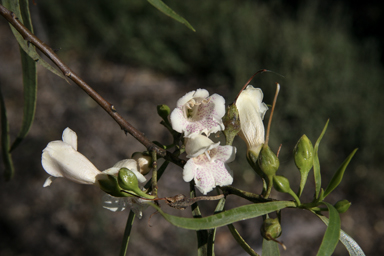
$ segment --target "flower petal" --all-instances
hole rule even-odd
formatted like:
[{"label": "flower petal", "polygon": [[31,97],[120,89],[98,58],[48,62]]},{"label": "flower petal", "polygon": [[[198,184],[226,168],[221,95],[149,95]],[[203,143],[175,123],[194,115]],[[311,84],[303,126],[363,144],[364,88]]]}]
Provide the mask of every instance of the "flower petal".
[{"label": "flower petal", "polygon": [[204,99],[208,97],[209,96],[209,92],[207,90],[203,89],[197,89],[196,91],[192,91],[187,93],[181,98],[177,101],[177,107],[180,108],[181,108],[192,99],[195,98],[202,98]]},{"label": "flower petal", "polygon": [[207,137],[203,135],[195,135],[190,138],[187,138],[186,141],[185,150],[187,154],[187,158],[191,158],[196,157],[200,155],[209,150],[210,150],[219,146],[220,142],[216,143],[215,143]]},{"label": "flower petal", "polygon": [[96,175],[100,173],[100,172],[85,156],[78,152],[70,145],[64,142],[60,141],[54,141],[49,143],[43,151],[42,158],[42,165],[46,172],[52,176],[57,177],[64,177],[72,181],[82,184],[94,184],[96,180]]},{"label": "flower petal", "polygon": [[126,168],[132,171],[136,176],[139,182],[142,183],[146,182],[146,178],[137,170],[138,168],[138,166],[136,160],[132,159],[125,159],[118,162],[112,167],[102,172],[111,175],[117,175],[120,169],[122,168]]},{"label": "flower petal", "polygon": [[72,130],[68,127],[63,131],[62,137],[62,141],[72,146],[74,150],[77,150],[77,134]]},{"label": "flower petal", "polygon": [[225,163],[229,163],[233,161],[234,161],[236,154],[237,150],[236,147],[230,146],[231,145],[228,145],[224,146],[220,146],[210,152],[212,153],[210,154],[212,159],[218,160]]},{"label": "flower petal", "polygon": [[261,89],[248,85],[246,89],[242,91],[237,100],[236,101],[236,105],[237,109],[238,109],[241,127],[241,131],[239,132],[239,136],[246,142],[248,150],[252,148],[260,148],[260,145],[264,143],[265,139],[264,137],[265,135],[264,126],[262,121],[266,112],[268,108],[265,103],[262,102],[263,97],[263,93]]}]

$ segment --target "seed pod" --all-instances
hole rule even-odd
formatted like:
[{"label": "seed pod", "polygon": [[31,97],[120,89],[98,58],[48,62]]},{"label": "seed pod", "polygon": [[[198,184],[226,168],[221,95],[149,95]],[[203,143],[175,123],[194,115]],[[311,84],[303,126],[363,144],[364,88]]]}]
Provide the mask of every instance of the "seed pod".
[{"label": "seed pod", "polygon": [[122,192],[122,188],[119,185],[116,176],[107,174],[99,174],[97,177],[97,181],[101,189],[108,194],[109,194],[115,197],[124,197],[131,196],[126,193]]},{"label": "seed pod", "polygon": [[275,175],[273,178],[273,185],[276,190],[283,193],[287,193],[291,195],[295,200],[298,205],[302,204],[301,203],[299,199],[295,193],[294,193],[290,187],[290,184],[288,179],[282,176]]},{"label": "seed pod", "polygon": [[262,225],[260,230],[262,237],[266,239],[267,240],[273,240],[281,236],[282,230],[280,223],[278,219],[279,218],[268,218],[266,219],[265,219]]}]

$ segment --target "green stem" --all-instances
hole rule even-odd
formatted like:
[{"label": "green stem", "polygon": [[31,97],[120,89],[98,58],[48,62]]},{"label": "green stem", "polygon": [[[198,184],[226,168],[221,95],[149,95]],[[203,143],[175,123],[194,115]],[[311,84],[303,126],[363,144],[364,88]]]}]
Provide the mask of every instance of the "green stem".
[{"label": "green stem", "polygon": [[223,191],[224,194],[228,195],[233,194],[248,200],[254,203],[267,202],[273,201],[273,199],[267,199],[263,197],[260,195],[245,191],[239,189],[232,186],[227,186],[219,188]]},{"label": "green stem", "polygon": [[135,216],[135,213],[131,210],[128,217],[126,225],[125,230],[121,247],[120,251],[119,256],[125,256],[127,251],[130,235],[134,220]]},{"label": "green stem", "polygon": [[158,179],[157,174],[157,155],[155,151],[153,151],[151,152],[152,156],[152,161],[153,159],[152,167],[153,165],[152,177],[151,181],[152,181],[152,193],[156,198],[157,196],[157,183]]}]

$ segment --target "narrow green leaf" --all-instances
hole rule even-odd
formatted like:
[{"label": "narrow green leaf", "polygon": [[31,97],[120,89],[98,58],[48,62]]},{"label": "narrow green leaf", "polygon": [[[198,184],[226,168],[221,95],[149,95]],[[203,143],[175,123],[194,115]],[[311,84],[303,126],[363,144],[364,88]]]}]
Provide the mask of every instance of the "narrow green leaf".
[{"label": "narrow green leaf", "polygon": [[153,207],[156,208],[163,217],[172,224],[178,227],[186,229],[195,230],[203,230],[210,229],[223,226],[239,221],[257,217],[279,210],[289,207],[296,207],[295,203],[290,201],[275,201],[273,202],[252,204],[239,207],[226,211],[211,216],[200,218],[185,218],[171,215],[164,212],[157,206],[153,204],[149,204]]},{"label": "narrow green leaf", "polygon": [[[208,253],[208,239],[209,237],[208,230],[198,230],[196,231],[198,246],[198,251],[197,249],[198,256],[206,256]],[[197,202],[193,204],[192,203],[191,208],[193,218],[202,218],[202,216]],[[194,181],[189,182],[190,188],[190,198],[192,198],[196,197],[196,193]]]},{"label": "narrow green leaf", "polygon": [[119,256],[125,256],[127,251],[130,237],[130,235],[135,217],[136,214],[131,210],[128,217],[125,229],[123,238],[122,243],[120,250]]},{"label": "narrow green leaf", "polygon": [[340,237],[341,223],[339,214],[335,208],[330,204],[325,202],[321,202],[324,204],[328,207],[329,213],[329,224],[324,235],[322,242],[318,251],[317,256],[327,256],[332,255],[335,249]]},{"label": "narrow green leaf", "polygon": [[315,194],[316,198],[319,198],[319,194],[321,187],[321,181],[320,164],[318,155],[318,151],[319,145],[324,135],[328,125],[329,121],[329,119],[328,119],[319,137],[316,142],[316,143],[314,147],[314,155],[313,162],[314,160],[313,167],[314,172],[315,188]]},{"label": "narrow green leaf", "polygon": [[186,26],[194,32],[196,31],[190,24],[189,22],[175,12],[163,2],[160,0],[147,0],[148,2],[160,11],[164,13],[166,15],[185,25]]},{"label": "narrow green leaf", "polygon": [[[347,233],[342,230],[340,230],[340,240],[347,250],[349,252],[350,256],[365,256],[365,254],[361,248],[354,239],[350,237]],[[321,215],[317,215],[327,226],[329,225],[329,221],[327,217]]]},{"label": "narrow green leaf", "polygon": [[25,137],[28,133],[32,125],[34,119],[36,107],[37,93],[37,75],[36,64],[24,51],[20,49],[21,60],[22,64],[23,78],[23,92],[24,96],[23,113],[23,119],[21,128],[17,137],[11,146],[10,151],[14,150],[20,143]]},{"label": "narrow green leaf", "polygon": [[9,180],[13,177],[14,173],[14,168],[13,163],[10,152],[9,151],[10,146],[9,131],[9,126],[7,118],[5,103],[2,95],[1,88],[0,89],[0,96],[1,118],[1,142],[2,156],[5,168],[4,174],[5,180]]},{"label": "narrow green leaf", "polygon": [[[37,62],[45,68],[62,78],[68,82],[67,78],[64,76],[62,72],[53,67],[39,56],[34,46],[28,43],[27,42],[19,32],[10,24],[11,29],[21,48],[36,62]],[[3,0],[3,4],[6,8],[14,13],[19,20],[21,22],[25,25],[26,25],[23,20],[23,17],[21,13],[19,1],[15,0]]]},{"label": "narrow green leaf", "polygon": [[232,235],[240,246],[244,249],[245,252],[252,256],[259,256],[249,245],[243,238],[236,229],[233,224],[229,224],[228,227]]},{"label": "narrow green leaf", "polygon": [[332,192],[340,183],[341,182],[346,169],[349,163],[355,154],[358,149],[356,148],[344,161],[338,169],[337,171],[332,178],[329,184],[325,190],[324,194],[324,198]]},{"label": "narrow green leaf", "polygon": [[279,244],[271,240],[269,241],[265,239],[263,239],[262,250],[262,256],[278,256],[280,255]]}]

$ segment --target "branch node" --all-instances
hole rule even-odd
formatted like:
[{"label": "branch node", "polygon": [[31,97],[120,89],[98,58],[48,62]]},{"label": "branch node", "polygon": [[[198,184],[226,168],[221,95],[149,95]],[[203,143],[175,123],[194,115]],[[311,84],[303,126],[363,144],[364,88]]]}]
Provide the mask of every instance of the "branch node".
[{"label": "branch node", "polygon": [[114,105],[110,105],[112,106],[110,107],[112,111],[113,112],[117,112],[117,111]]},{"label": "branch node", "polygon": [[66,71],[64,74],[65,76],[71,78],[71,74],[72,75],[70,71]]}]

